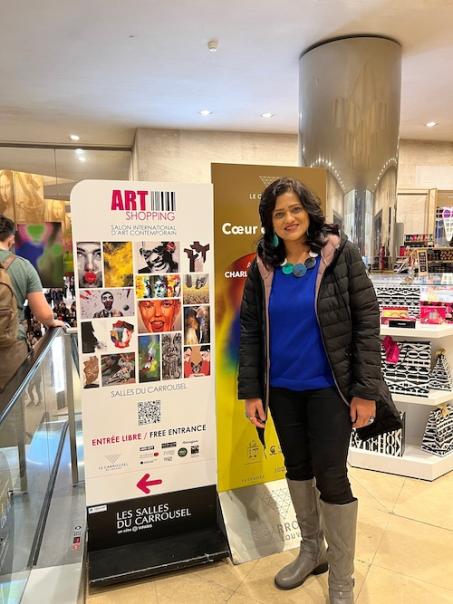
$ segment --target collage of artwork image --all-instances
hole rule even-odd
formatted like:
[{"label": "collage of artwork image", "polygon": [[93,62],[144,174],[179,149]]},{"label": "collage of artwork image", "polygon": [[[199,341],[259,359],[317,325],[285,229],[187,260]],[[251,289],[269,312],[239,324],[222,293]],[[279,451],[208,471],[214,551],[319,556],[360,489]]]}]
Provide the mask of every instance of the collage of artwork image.
[{"label": "collage of artwork image", "polygon": [[209,301],[209,274],[205,272],[209,245],[195,241],[184,247],[177,241],[120,242],[85,241],[77,243],[77,271],[81,326],[83,377],[83,388],[90,388],[210,376],[211,316]]}]

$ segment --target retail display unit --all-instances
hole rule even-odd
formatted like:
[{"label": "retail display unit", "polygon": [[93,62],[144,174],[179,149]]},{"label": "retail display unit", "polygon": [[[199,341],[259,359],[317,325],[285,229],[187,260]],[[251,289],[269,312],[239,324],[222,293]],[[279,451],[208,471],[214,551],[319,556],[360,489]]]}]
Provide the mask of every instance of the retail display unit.
[{"label": "retail display unit", "polygon": [[[384,454],[351,447],[348,461],[352,466],[427,480],[431,481],[453,470],[453,452],[442,457],[422,451],[421,446],[429,414],[433,409],[442,404],[453,401],[453,391],[429,389],[428,393],[423,396],[400,392],[393,392],[393,399],[400,412],[405,412],[405,441],[404,452],[402,456]],[[417,308],[414,302],[418,295],[422,302],[424,297],[440,298],[453,304],[453,287],[445,283],[449,280],[447,275],[435,275],[414,279],[412,283],[401,284],[402,277],[391,276],[373,276],[373,280],[381,305],[389,305],[389,297],[394,296],[395,306],[399,306],[404,299],[415,315]],[[453,323],[445,323],[438,325],[420,323],[418,314],[415,328],[381,326],[381,336],[389,336],[397,342],[417,344],[424,342],[430,344],[431,367],[435,364],[437,350],[444,349],[448,365],[453,368]],[[415,354],[415,364],[418,356]]]},{"label": "retail display unit", "polygon": [[451,273],[453,268],[453,247],[438,247],[436,248],[426,248],[417,250],[419,269],[420,273],[425,272],[429,273],[442,274]]}]

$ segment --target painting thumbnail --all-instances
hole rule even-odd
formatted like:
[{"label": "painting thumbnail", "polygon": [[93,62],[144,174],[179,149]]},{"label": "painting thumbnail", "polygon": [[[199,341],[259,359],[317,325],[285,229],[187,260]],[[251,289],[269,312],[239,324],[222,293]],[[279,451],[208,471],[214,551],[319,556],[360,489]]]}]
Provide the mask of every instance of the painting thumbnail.
[{"label": "painting thumbnail", "polygon": [[147,382],[158,381],[160,380],[160,339],[158,335],[146,335],[144,336],[139,336],[139,382],[143,383]]},{"label": "painting thumbnail", "polygon": [[210,363],[210,357],[211,351],[209,345],[203,345],[201,346],[186,346],[184,349],[184,378],[200,377],[209,376],[211,372]]},{"label": "painting thumbnail", "polygon": [[101,242],[91,241],[83,241],[76,244],[78,281],[80,288],[99,288],[103,286],[102,267],[102,247]]},{"label": "painting thumbnail", "polygon": [[135,383],[135,353],[123,353],[121,354],[110,354],[101,356],[101,360],[102,386],[117,385]]},{"label": "painting thumbnail", "polygon": [[186,274],[184,278],[183,289],[183,300],[184,304],[189,304],[193,305],[200,304],[205,304],[209,303],[209,275],[205,273],[200,273],[198,274]]},{"label": "painting thumbnail", "polygon": [[163,275],[155,275],[151,276],[140,275],[136,276],[136,292],[137,298],[168,298],[179,297],[181,294],[181,282],[180,275],[174,274],[165,274]]},{"label": "painting thumbnail", "polygon": [[83,361],[83,389],[99,388],[99,361],[98,357],[94,356],[88,356]]},{"label": "painting thumbnail", "polygon": [[132,288],[121,288],[108,290],[100,289],[94,289],[80,290],[80,306],[82,319],[104,318],[130,316],[134,315],[134,297]]},{"label": "painting thumbnail", "polygon": [[162,380],[179,379],[182,377],[182,337],[181,333],[173,333],[169,334],[164,334],[161,336],[162,340]]},{"label": "painting thumbnail", "polygon": [[104,279],[105,287],[129,287],[133,286],[133,273],[132,246],[132,242],[104,242],[103,247],[104,271]]},{"label": "painting thumbnail", "polygon": [[208,343],[210,342],[210,310],[208,305],[201,305],[199,306],[184,306],[184,344],[189,345],[194,345]]},{"label": "painting thumbnail", "polygon": [[175,273],[179,272],[180,260],[180,247],[179,242],[171,241],[160,241],[156,242],[141,242],[135,243],[135,254],[137,270],[139,274]]},{"label": "painting thumbnail", "polygon": [[138,324],[140,333],[157,333],[181,330],[181,304],[179,299],[154,299],[152,300],[142,300],[138,302]]}]

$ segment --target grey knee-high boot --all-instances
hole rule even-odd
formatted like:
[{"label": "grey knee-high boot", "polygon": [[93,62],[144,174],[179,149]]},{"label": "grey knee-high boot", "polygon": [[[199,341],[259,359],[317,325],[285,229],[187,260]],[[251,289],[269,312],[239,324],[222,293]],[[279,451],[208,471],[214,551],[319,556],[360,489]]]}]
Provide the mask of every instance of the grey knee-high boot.
[{"label": "grey knee-high boot", "polygon": [[275,577],[275,585],[282,589],[290,589],[300,586],[309,575],[322,573],[327,571],[326,547],[322,530],[320,525],[319,502],[313,479],[302,481],[295,481],[287,479],[289,490],[302,536],[302,540],[299,554],[295,560],[280,570]]},{"label": "grey knee-high boot", "polygon": [[322,521],[328,546],[327,553],[327,558],[329,566],[329,590],[330,604],[354,604],[354,581],[353,576],[358,504],[357,500],[344,505],[328,504],[321,500],[320,502]]}]

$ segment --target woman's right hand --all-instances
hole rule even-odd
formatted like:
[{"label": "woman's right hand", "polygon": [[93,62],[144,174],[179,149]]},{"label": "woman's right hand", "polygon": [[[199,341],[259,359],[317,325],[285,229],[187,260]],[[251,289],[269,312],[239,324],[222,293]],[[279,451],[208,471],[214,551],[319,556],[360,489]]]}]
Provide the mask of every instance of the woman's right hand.
[{"label": "woman's right hand", "polygon": [[265,428],[266,416],[263,407],[262,400],[258,398],[253,399],[246,399],[245,404],[245,412],[246,416],[253,425],[260,428]]}]

